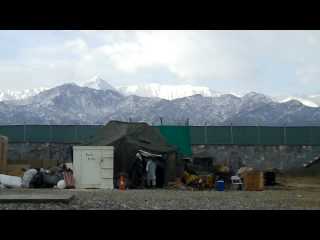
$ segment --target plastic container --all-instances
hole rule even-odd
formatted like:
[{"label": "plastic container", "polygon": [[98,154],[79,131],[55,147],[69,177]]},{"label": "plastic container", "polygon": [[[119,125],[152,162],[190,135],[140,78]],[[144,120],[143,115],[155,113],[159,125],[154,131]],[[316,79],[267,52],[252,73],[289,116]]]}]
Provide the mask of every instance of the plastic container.
[{"label": "plastic container", "polygon": [[225,187],[225,184],[223,180],[220,180],[216,181],[216,190],[219,191],[224,191]]}]

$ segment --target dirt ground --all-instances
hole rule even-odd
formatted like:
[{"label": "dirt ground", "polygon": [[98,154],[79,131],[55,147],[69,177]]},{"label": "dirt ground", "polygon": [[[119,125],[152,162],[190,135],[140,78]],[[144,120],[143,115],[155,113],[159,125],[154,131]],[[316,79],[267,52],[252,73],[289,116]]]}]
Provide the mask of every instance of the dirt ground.
[{"label": "dirt ground", "polygon": [[261,210],[268,209],[272,210],[291,209],[320,209],[320,177],[282,177],[277,179],[281,185],[274,187],[270,187],[263,191],[258,192],[238,191],[234,191],[228,190],[224,192],[218,192],[214,190],[206,191],[197,191],[164,189],[150,190],[129,190],[125,191],[113,190],[76,190],[40,189],[1,189],[0,194],[11,194],[28,193],[32,194],[41,193],[60,194],[65,192],[74,194],[74,198],[71,202],[67,203],[0,203],[0,210],[8,209],[45,210],[84,210],[88,209],[115,210],[133,210],[148,209],[152,210],[165,209],[175,209],[180,210],[189,209],[204,210],[208,209],[217,210],[221,209],[240,210]]}]

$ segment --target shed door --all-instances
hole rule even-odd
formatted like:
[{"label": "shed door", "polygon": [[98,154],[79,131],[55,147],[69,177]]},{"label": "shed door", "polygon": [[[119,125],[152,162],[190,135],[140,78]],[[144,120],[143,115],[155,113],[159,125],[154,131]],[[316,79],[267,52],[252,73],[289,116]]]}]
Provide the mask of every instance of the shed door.
[{"label": "shed door", "polygon": [[85,150],[86,151],[82,151],[81,158],[81,185],[83,185],[83,187],[90,188],[99,188],[100,184],[100,167],[99,165],[101,157],[99,151],[95,151]]},{"label": "shed door", "polygon": [[113,187],[113,151],[106,151],[102,152],[101,169],[101,187],[103,188],[112,189]]}]

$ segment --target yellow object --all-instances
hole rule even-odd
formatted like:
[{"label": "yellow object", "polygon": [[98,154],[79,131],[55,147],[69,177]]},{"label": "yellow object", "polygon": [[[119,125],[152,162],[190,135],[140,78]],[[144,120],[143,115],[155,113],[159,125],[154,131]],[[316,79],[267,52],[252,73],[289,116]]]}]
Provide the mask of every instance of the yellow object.
[{"label": "yellow object", "polygon": [[183,176],[185,180],[187,185],[199,179],[199,177],[195,175],[189,174],[189,173],[185,171],[184,174],[184,176]]}]

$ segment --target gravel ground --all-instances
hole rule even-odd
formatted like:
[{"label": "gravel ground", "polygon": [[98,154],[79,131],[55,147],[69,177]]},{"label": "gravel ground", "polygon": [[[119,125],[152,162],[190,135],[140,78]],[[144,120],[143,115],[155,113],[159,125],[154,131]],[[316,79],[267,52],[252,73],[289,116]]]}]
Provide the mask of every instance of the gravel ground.
[{"label": "gravel ground", "polygon": [[279,189],[275,188],[259,192],[233,191],[218,192],[213,190],[209,191],[166,190],[165,189],[151,190],[128,190],[123,192],[116,190],[69,190],[47,189],[1,189],[0,194],[37,193],[54,193],[59,194],[68,192],[74,194],[74,199],[68,203],[9,203],[11,204],[4,203],[0,204],[0,210],[11,209],[34,210],[93,210],[100,209],[107,210],[152,209],[175,209],[179,210],[186,209],[194,209],[198,210],[213,209],[213,210],[226,209],[234,210],[241,209],[248,210],[255,209],[259,210],[270,209],[278,210],[279,209],[320,209],[320,185],[307,185],[310,187],[286,187],[286,189]]}]

